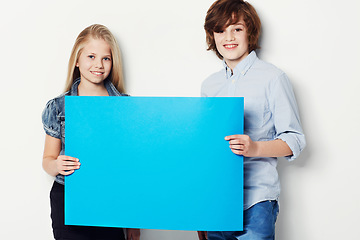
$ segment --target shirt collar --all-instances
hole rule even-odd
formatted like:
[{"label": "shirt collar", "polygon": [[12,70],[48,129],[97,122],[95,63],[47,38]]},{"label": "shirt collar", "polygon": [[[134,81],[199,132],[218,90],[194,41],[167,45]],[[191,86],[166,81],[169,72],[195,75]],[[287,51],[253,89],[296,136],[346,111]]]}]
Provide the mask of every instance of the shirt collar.
[{"label": "shirt collar", "polygon": [[232,75],[236,75],[240,74],[244,76],[253,64],[254,62],[257,58],[256,52],[254,51],[252,51],[248,56],[236,65],[236,66],[232,72],[230,68],[231,67],[228,67],[225,61],[226,60],[223,60],[223,64],[225,69],[227,79],[228,77],[229,79]]},{"label": "shirt collar", "polygon": [[[121,94],[112,83],[112,82],[107,79],[104,82],[104,84],[109,94],[109,96],[120,96]],[[71,88],[70,95],[73,96],[78,96],[78,87],[81,81],[81,79],[79,76],[74,82]]]}]

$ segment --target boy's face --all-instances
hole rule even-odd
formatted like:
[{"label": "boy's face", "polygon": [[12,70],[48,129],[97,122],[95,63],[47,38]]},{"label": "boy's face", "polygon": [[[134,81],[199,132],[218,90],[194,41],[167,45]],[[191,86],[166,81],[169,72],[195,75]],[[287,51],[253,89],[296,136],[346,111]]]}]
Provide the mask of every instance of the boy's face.
[{"label": "boy's face", "polygon": [[218,32],[214,32],[214,38],[216,47],[218,51],[223,57],[228,66],[233,70],[235,66],[249,54],[248,45],[248,39],[246,26],[244,21],[240,20],[237,24],[230,25],[222,31]]}]

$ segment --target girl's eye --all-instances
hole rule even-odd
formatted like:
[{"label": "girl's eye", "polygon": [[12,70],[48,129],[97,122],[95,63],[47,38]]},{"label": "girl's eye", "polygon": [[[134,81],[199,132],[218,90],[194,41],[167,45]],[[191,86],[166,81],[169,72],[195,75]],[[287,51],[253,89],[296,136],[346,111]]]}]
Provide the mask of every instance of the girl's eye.
[{"label": "girl's eye", "polygon": [[87,56],[91,59],[95,58],[95,56],[91,55]]},{"label": "girl's eye", "polygon": [[108,61],[112,60],[108,57],[105,57],[104,60]]}]

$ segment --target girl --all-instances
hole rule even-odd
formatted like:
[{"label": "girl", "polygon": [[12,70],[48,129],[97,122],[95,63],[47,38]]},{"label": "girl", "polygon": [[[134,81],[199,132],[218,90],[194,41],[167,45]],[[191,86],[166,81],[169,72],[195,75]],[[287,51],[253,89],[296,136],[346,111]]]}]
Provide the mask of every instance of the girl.
[{"label": "girl", "polygon": [[[65,93],[49,101],[46,106],[42,114],[42,120],[46,134],[43,158],[43,167],[46,172],[55,178],[50,194],[52,226],[55,239],[104,239],[108,240],[113,239],[125,239],[122,228],[75,226],[64,225],[64,176],[72,174],[81,167],[80,160],[75,157],[64,155],[65,144],[65,112],[64,101],[66,95],[73,96],[127,96],[124,92],[122,68],[120,50],[114,36],[104,25],[94,24],[84,29],[77,38],[71,53],[69,62]],[[139,229],[127,229],[127,239],[138,240],[140,235]]]}]

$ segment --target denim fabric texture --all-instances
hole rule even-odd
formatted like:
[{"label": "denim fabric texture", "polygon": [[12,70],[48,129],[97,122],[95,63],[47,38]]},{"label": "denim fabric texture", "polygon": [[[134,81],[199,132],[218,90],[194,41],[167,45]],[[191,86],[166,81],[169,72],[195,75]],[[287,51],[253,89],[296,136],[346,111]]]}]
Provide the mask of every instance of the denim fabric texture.
[{"label": "denim fabric texture", "polygon": [[[42,117],[43,127],[46,134],[55,138],[61,139],[61,150],[60,155],[64,155],[65,149],[65,96],[78,96],[78,87],[82,79],[78,78],[74,82],[70,90],[51,100],[47,103],[45,108],[42,113]],[[109,96],[128,96],[127,94],[119,93],[115,86],[109,80],[105,80],[104,84],[108,92]],[[56,176],[55,181],[61,184],[64,184],[64,176],[60,174]]]},{"label": "denim fabric texture", "polygon": [[244,211],[244,231],[208,231],[208,240],[275,240],[275,225],[279,210],[279,206],[277,201],[273,200],[271,201],[266,201],[258,203],[254,205],[250,208]]}]

